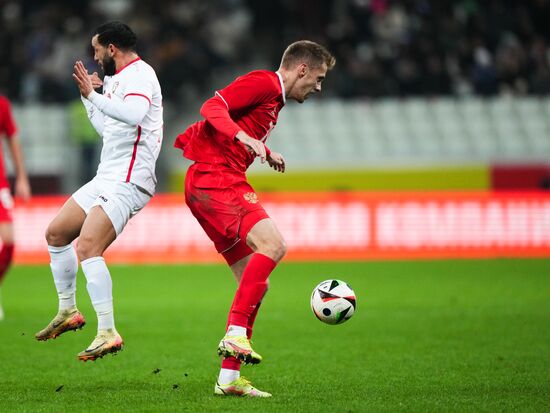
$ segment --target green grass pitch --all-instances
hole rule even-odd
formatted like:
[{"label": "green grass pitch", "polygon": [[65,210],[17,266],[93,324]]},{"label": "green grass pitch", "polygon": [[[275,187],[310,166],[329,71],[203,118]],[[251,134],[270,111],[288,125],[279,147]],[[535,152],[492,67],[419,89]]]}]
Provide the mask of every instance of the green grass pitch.
[{"label": "green grass pitch", "polygon": [[[337,412],[546,411],[550,411],[550,260],[485,260],[471,261],[284,263],[271,276],[271,287],[257,321],[253,346],[265,357],[261,365],[243,368],[243,374],[261,389],[273,392],[274,398],[261,400],[215,397],[212,390],[220,365],[215,350],[225,326],[225,319],[235,286],[227,268],[221,265],[183,266],[112,266],[117,326],[127,345],[122,353],[93,362],[77,362],[76,354],[92,341],[97,323],[87,295],[83,276],[79,274],[78,303],[89,323],[82,331],[67,333],[52,342],[36,342],[32,336],[53,316],[58,306],[48,267],[13,267],[2,288],[6,320],[0,323],[0,412]],[[330,326],[320,323],[309,310],[309,296],[314,285],[327,278],[340,278],[349,282],[357,293],[358,305],[356,315],[344,325]]]}]

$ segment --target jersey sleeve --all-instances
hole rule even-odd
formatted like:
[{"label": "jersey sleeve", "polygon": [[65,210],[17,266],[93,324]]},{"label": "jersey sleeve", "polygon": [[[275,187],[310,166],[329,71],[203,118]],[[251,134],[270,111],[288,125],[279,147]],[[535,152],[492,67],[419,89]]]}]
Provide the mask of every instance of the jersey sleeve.
[{"label": "jersey sleeve", "polygon": [[3,121],[0,125],[0,133],[5,134],[9,138],[13,137],[17,132],[17,127],[12,113],[11,106],[10,102],[6,99],[2,99],[0,102],[0,109],[4,112],[2,117]]},{"label": "jersey sleeve", "polygon": [[101,111],[97,109],[95,105],[91,103],[91,101],[81,96],[81,100],[84,105],[89,120],[94,128],[100,136],[103,136],[104,124],[104,115]]},{"label": "jersey sleeve", "polygon": [[132,95],[127,97],[124,101],[115,101],[110,99],[105,96],[93,91],[87,98],[92,104],[96,106],[99,111],[112,118],[132,126],[136,126],[143,121],[143,119],[146,115],[151,104],[141,97]]}]

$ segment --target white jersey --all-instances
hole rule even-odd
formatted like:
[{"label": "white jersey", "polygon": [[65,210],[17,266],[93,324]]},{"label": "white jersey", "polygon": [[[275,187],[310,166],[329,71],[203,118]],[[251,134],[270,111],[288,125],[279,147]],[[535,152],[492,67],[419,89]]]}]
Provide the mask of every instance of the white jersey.
[{"label": "white jersey", "polygon": [[99,178],[133,183],[150,194],[154,194],[156,185],[155,164],[159,154],[163,137],[163,112],[161,88],[154,69],[142,60],[137,58],[119,70],[112,76],[105,76],[103,83],[103,95],[114,103],[118,102],[122,103],[128,96],[135,96],[149,101],[149,107],[143,119],[135,126],[109,116],[107,110],[101,110],[105,113],[102,130],[103,144],[100,161],[97,172]]}]

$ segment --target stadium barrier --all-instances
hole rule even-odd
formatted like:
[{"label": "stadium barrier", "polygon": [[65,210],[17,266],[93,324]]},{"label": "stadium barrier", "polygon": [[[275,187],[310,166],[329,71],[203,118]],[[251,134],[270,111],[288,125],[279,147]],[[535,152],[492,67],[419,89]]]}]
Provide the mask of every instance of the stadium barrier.
[{"label": "stadium barrier", "polygon": [[[550,257],[550,193],[538,192],[493,193],[489,192],[374,193],[364,192],[331,192],[327,193],[267,193],[260,196],[261,202],[277,223],[288,244],[287,260],[339,260],[465,258],[516,257]],[[186,206],[182,194],[156,195],[146,208],[130,221],[126,229],[110,248],[106,256],[109,262],[126,263],[161,263],[216,262],[222,261]],[[45,228],[67,197],[37,197],[27,203],[18,203],[14,212],[16,235],[16,263],[41,264],[49,262],[44,237]]]}]

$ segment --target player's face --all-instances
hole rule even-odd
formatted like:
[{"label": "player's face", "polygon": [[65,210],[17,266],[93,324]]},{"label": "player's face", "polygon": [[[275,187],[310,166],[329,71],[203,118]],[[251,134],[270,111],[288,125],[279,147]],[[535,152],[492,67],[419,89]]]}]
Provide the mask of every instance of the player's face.
[{"label": "player's face", "polygon": [[292,97],[298,102],[302,103],[312,94],[321,91],[321,86],[327,72],[327,66],[324,62],[321,66],[312,68],[305,64],[301,65],[302,66],[299,70],[301,75],[295,85],[295,92]]},{"label": "player's face", "polygon": [[105,47],[98,42],[98,35],[95,35],[92,39],[92,45],[94,52],[94,59],[99,65],[103,70],[105,75],[109,76],[113,76],[116,72],[116,65],[111,53],[112,52],[109,47]]}]

